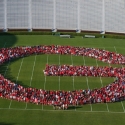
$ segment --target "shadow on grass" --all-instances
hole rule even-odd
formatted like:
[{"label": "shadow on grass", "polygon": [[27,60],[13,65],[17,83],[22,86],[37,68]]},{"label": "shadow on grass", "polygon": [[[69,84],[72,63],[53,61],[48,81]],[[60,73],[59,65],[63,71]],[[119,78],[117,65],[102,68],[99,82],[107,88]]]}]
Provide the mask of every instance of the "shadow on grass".
[{"label": "shadow on grass", "polygon": [[83,107],[80,106],[70,106],[69,105],[68,110],[73,110],[78,109]]},{"label": "shadow on grass", "polygon": [[0,125],[16,125],[14,123],[10,123],[0,122]]},{"label": "shadow on grass", "polygon": [[19,79],[17,82],[17,78],[14,76],[12,76],[12,73],[10,68],[8,67],[9,63],[13,63],[19,60],[19,59],[23,59],[21,58],[17,58],[10,61],[11,62],[6,62],[0,66],[0,74],[1,74],[6,78],[9,80],[10,80],[15,83],[21,85],[25,87],[30,87],[26,85],[23,83],[23,81],[19,81]]},{"label": "shadow on grass", "polygon": [[0,48],[4,48],[3,47],[5,48],[14,46],[17,41],[17,37],[16,36],[9,33],[3,33],[5,34],[0,34]]},{"label": "shadow on grass", "polygon": [[[0,48],[7,48],[14,47],[17,42],[17,37],[16,36],[9,33],[0,33]],[[4,75],[3,76],[9,80],[10,80],[15,83],[16,83],[16,79],[18,79],[14,76],[12,76],[12,73],[10,68],[8,67],[9,63],[9,62],[5,62],[4,64],[0,65],[0,74]],[[24,85],[22,81],[17,81],[18,83],[19,84],[25,87],[29,87],[28,86]],[[17,58],[19,59],[14,59],[10,61],[10,63],[12,63],[17,61],[22,58]]]}]

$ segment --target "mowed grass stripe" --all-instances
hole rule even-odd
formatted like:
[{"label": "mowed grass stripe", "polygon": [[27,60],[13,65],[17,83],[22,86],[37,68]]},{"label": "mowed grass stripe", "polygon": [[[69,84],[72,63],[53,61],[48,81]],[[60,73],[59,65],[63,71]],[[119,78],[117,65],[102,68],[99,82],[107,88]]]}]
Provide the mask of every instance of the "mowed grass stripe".
[{"label": "mowed grass stripe", "polygon": [[[31,75],[32,75],[32,68],[34,63],[34,56],[25,57],[24,62],[23,62],[23,65],[20,73],[20,77],[19,77],[18,82],[19,84],[21,84],[21,85],[25,85],[26,87],[29,87],[30,86],[30,79],[31,79]],[[22,82],[21,81],[22,81]],[[21,82],[21,83],[20,83]]]},{"label": "mowed grass stripe", "polygon": [[108,112],[107,109],[106,103],[97,103],[99,104],[94,104],[92,105],[93,111],[104,111]]},{"label": "mowed grass stripe", "polygon": [[10,65],[9,64],[8,69],[6,73],[6,78],[7,78],[16,83],[16,81],[19,70],[22,59],[22,58],[18,59],[11,60]]},{"label": "mowed grass stripe", "polygon": [[10,104],[10,100],[6,99],[0,98],[0,108],[8,108],[8,107]]},{"label": "mowed grass stripe", "polygon": [[60,64],[62,65],[66,64],[67,65],[72,65],[71,59],[71,55],[61,55],[60,58]]},{"label": "mowed grass stripe", "polygon": [[17,108],[24,109],[26,104],[25,102],[19,102],[15,100],[14,99],[11,103],[11,104],[10,108],[19,109]]},{"label": "mowed grass stripe", "polygon": [[48,55],[37,55],[36,62],[34,69],[34,74],[32,80],[32,86],[36,88],[43,89],[44,89],[45,76],[44,75],[43,70],[45,70],[46,60],[46,56]]}]

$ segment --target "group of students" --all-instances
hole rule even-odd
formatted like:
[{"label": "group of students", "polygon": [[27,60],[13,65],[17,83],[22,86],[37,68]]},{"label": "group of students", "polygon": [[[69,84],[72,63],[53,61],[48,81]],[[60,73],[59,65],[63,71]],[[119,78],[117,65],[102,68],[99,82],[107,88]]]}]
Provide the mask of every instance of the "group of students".
[{"label": "group of students", "polygon": [[123,67],[119,68],[107,67],[108,66],[102,67],[86,66],[81,65],[81,66],[65,65],[48,65],[47,63],[45,70],[44,69],[44,74],[48,76],[86,76],[101,77],[120,77],[121,75],[125,75],[125,68]]},{"label": "group of students", "polygon": [[125,56],[121,55],[123,54],[118,54],[114,52],[110,52],[106,50],[93,48],[78,47],[68,46],[52,45],[40,45],[38,46],[32,46],[20,47],[8,48],[4,48],[0,49],[0,64],[13,58],[16,58],[26,56],[33,54],[58,54],[69,55],[67,54],[78,56],[86,56],[97,59],[98,60],[100,60],[104,62],[115,64],[125,64]]},{"label": "group of students", "polygon": [[[3,77],[5,76],[1,75],[0,76],[0,97],[2,98],[11,99],[19,101],[28,102],[36,104],[47,105],[53,105],[54,107],[58,107],[61,109],[67,109],[69,105],[75,105],[73,106],[80,105],[96,103],[103,103],[121,101],[119,100],[125,99],[125,68],[102,67],[87,66],[83,66],[61,65],[63,66],[49,65],[47,63],[45,70],[44,69],[44,74],[48,76],[52,75],[61,76],[90,76],[111,77],[116,77],[117,79],[113,82],[106,86],[99,89],[95,89],[91,90],[90,89],[82,90],[74,90],[70,91],[56,90],[58,91],[52,90],[46,90],[34,88],[30,87],[26,88]],[[29,47],[31,46],[24,47],[4,48],[0,49],[0,64],[1,64],[14,58],[17,58],[31,55],[32,54],[69,54],[76,55],[87,56],[101,60],[110,63],[125,64],[125,56],[104,50],[91,48],[78,47],[51,45],[52,46],[40,45],[42,46],[37,46]]]},{"label": "group of students", "polygon": [[36,104],[47,105],[60,106],[60,108],[65,109],[67,109],[69,105],[74,105],[74,106],[78,105],[82,105],[96,103],[104,103],[120,101],[125,99],[125,78],[124,76],[120,77],[110,84],[106,86],[99,89],[95,89],[91,90],[90,89],[82,90],[75,90],[71,91],[57,90],[58,91],[52,90],[48,90],[38,89],[30,87],[26,88],[22,86],[12,82],[4,77],[5,76],[0,75],[0,97],[2,98],[11,99],[19,101],[28,103],[28,102]]}]

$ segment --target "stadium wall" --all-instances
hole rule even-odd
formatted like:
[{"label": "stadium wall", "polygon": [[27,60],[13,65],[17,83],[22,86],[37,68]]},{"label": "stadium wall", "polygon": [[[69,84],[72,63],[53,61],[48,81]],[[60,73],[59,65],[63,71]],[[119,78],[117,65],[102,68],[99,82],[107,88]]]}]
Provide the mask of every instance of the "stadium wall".
[{"label": "stadium wall", "polygon": [[57,31],[78,31],[76,32],[92,31],[102,33],[108,32],[121,33],[125,33],[125,0],[0,0],[0,29],[1,31],[14,30],[30,30],[28,31],[36,30],[40,30]]}]

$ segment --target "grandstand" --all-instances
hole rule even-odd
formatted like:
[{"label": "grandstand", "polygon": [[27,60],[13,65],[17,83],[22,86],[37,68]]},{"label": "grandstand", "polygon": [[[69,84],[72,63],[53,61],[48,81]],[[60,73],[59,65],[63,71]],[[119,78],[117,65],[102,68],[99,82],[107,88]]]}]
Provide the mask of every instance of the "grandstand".
[{"label": "grandstand", "polygon": [[0,0],[0,29],[4,31],[15,29],[13,30],[26,30],[31,31],[36,29],[41,30],[41,29],[57,31],[62,30],[70,30],[79,32],[88,31],[96,31],[106,33],[104,32],[125,33],[125,0],[20,0],[22,1],[16,0]]}]

